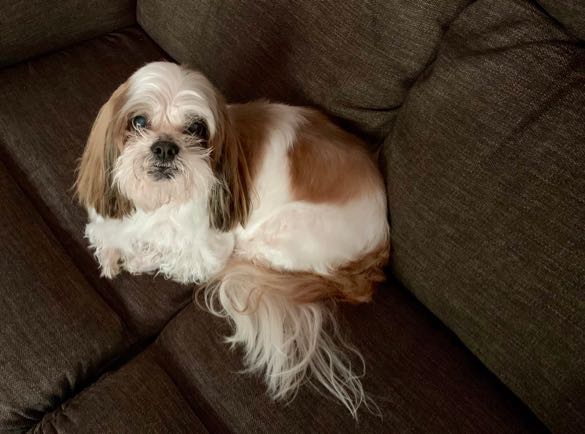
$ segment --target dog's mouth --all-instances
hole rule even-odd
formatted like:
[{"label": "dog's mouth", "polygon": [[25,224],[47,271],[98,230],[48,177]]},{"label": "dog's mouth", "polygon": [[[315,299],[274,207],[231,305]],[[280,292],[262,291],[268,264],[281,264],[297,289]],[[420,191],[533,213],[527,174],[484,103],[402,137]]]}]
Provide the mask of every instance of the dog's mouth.
[{"label": "dog's mouth", "polygon": [[170,180],[174,178],[178,171],[178,169],[175,164],[169,163],[153,163],[147,173],[156,181],[166,180]]}]

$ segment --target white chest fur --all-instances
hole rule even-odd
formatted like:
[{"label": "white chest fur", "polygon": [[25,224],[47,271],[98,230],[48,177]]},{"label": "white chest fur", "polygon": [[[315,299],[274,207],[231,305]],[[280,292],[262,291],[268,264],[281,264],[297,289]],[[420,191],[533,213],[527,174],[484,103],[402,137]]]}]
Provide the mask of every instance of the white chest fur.
[{"label": "white chest fur", "polygon": [[182,205],[166,205],[150,212],[138,210],[129,216],[122,219],[103,218],[90,209],[90,222],[86,228],[86,235],[102,267],[102,274],[109,277],[118,273],[120,264],[130,273],[158,272],[169,278],[181,282],[203,282],[223,268],[234,249],[234,234],[210,230],[206,207],[199,201],[195,200]]}]

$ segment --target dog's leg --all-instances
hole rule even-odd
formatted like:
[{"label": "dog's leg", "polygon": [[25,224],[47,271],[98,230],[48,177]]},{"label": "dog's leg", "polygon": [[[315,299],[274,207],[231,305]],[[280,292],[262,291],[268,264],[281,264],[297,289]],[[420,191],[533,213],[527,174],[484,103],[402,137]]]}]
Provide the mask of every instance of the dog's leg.
[{"label": "dog's leg", "polygon": [[85,231],[85,236],[88,240],[90,244],[90,248],[94,250],[94,254],[99,263],[101,271],[101,276],[111,279],[119,274],[124,257],[124,238],[120,234],[120,230],[121,226],[120,221],[112,219],[105,219],[99,216],[95,217],[87,225]]},{"label": "dog's leg", "polygon": [[111,279],[118,275],[120,271],[121,250],[112,246],[107,241],[107,237],[104,236],[104,227],[103,223],[93,222],[87,225],[86,228],[85,234],[90,243],[90,248],[94,250],[94,255],[99,264],[101,272],[101,276]]},{"label": "dog's leg", "polygon": [[134,254],[126,254],[123,259],[123,268],[127,271],[132,274],[140,274],[145,273],[147,274],[155,272],[158,268],[161,261],[161,256],[159,253],[158,255],[148,254],[145,252],[137,252]]},{"label": "dog's leg", "polygon": [[311,204],[299,203],[291,203],[283,207],[252,231],[246,232],[238,239],[237,251],[240,256],[270,264],[275,267],[291,271],[309,271],[325,274],[342,264],[347,263],[381,244],[384,238],[385,228],[380,225],[376,230],[376,222],[369,222],[367,218],[361,218],[350,206],[343,210]]},{"label": "dog's leg", "polygon": [[230,233],[221,233],[207,230],[203,230],[199,233],[192,233],[182,237],[171,246],[165,249],[162,259],[158,261],[158,270],[167,277],[182,283],[204,283],[211,277],[223,269],[234,249],[234,235]]}]

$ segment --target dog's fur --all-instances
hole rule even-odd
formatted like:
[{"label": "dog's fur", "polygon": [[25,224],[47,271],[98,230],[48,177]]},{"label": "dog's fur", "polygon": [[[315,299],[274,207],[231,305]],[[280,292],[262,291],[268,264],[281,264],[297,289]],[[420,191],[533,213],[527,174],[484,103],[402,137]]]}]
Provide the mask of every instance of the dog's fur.
[{"label": "dog's fur", "polygon": [[[307,377],[317,382],[339,399],[354,415],[365,399],[361,383],[352,370],[345,350],[353,351],[340,337],[329,299],[354,303],[370,301],[375,284],[383,279],[382,269],[389,253],[389,237],[383,181],[373,160],[358,139],[340,129],[315,110],[260,101],[241,105],[226,105],[222,97],[202,74],[170,63],[161,62],[145,65],[120,86],[98,113],[81,161],[76,186],[80,202],[88,209],[90,220],[85,231],[105,277],[113,278],[122,268],[132,273],[157,272],[177,281],[203,284],[207,306],[212,312],[229,318],[235,332],[227,341],[243,347],[248,368],[263,375],[273,398],[290,398]],[[180,151],[172,162],[158,163],[150,148],[157,139],[175,143]],[[206,127],[194,134],[186,130],[193,121]],[[135,127],[136,116],[143,116],[148,123],[147,127]]]}]

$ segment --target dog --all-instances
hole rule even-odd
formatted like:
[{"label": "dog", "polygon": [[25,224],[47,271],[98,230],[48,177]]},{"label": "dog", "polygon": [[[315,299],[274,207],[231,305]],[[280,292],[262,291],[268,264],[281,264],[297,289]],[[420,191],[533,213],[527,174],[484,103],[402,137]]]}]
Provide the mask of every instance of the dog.
[{"label": "dog", "polygon": [[302,382],[308,381],[327,390],[356,417],[357,409],[367,401],[359,376],[352,372],[349,354],[357,351],[341,337],[334,307],[337,302],[361,303],[370,301],[376,285],[384,279],[383,268],[389,256],[389,230],[384,182],[373,158],[359,139],[338,127],[317,110],[262,101],[229,105],[202,73],[168,62],[153,62],[142,67],[117,89],[98,112],[79,165],[75,187],[78,199],[90,215],[85,234],[100,265],[102,275],[113,279],[122,269],[132,273],[158,273],[182,283],[196,283],[203,288],[205,304],[212,313],[229,318],[234,333],[226,341],[243,349],[248,370],[263,375],[269,392],[274,399],[293,398]]}]

